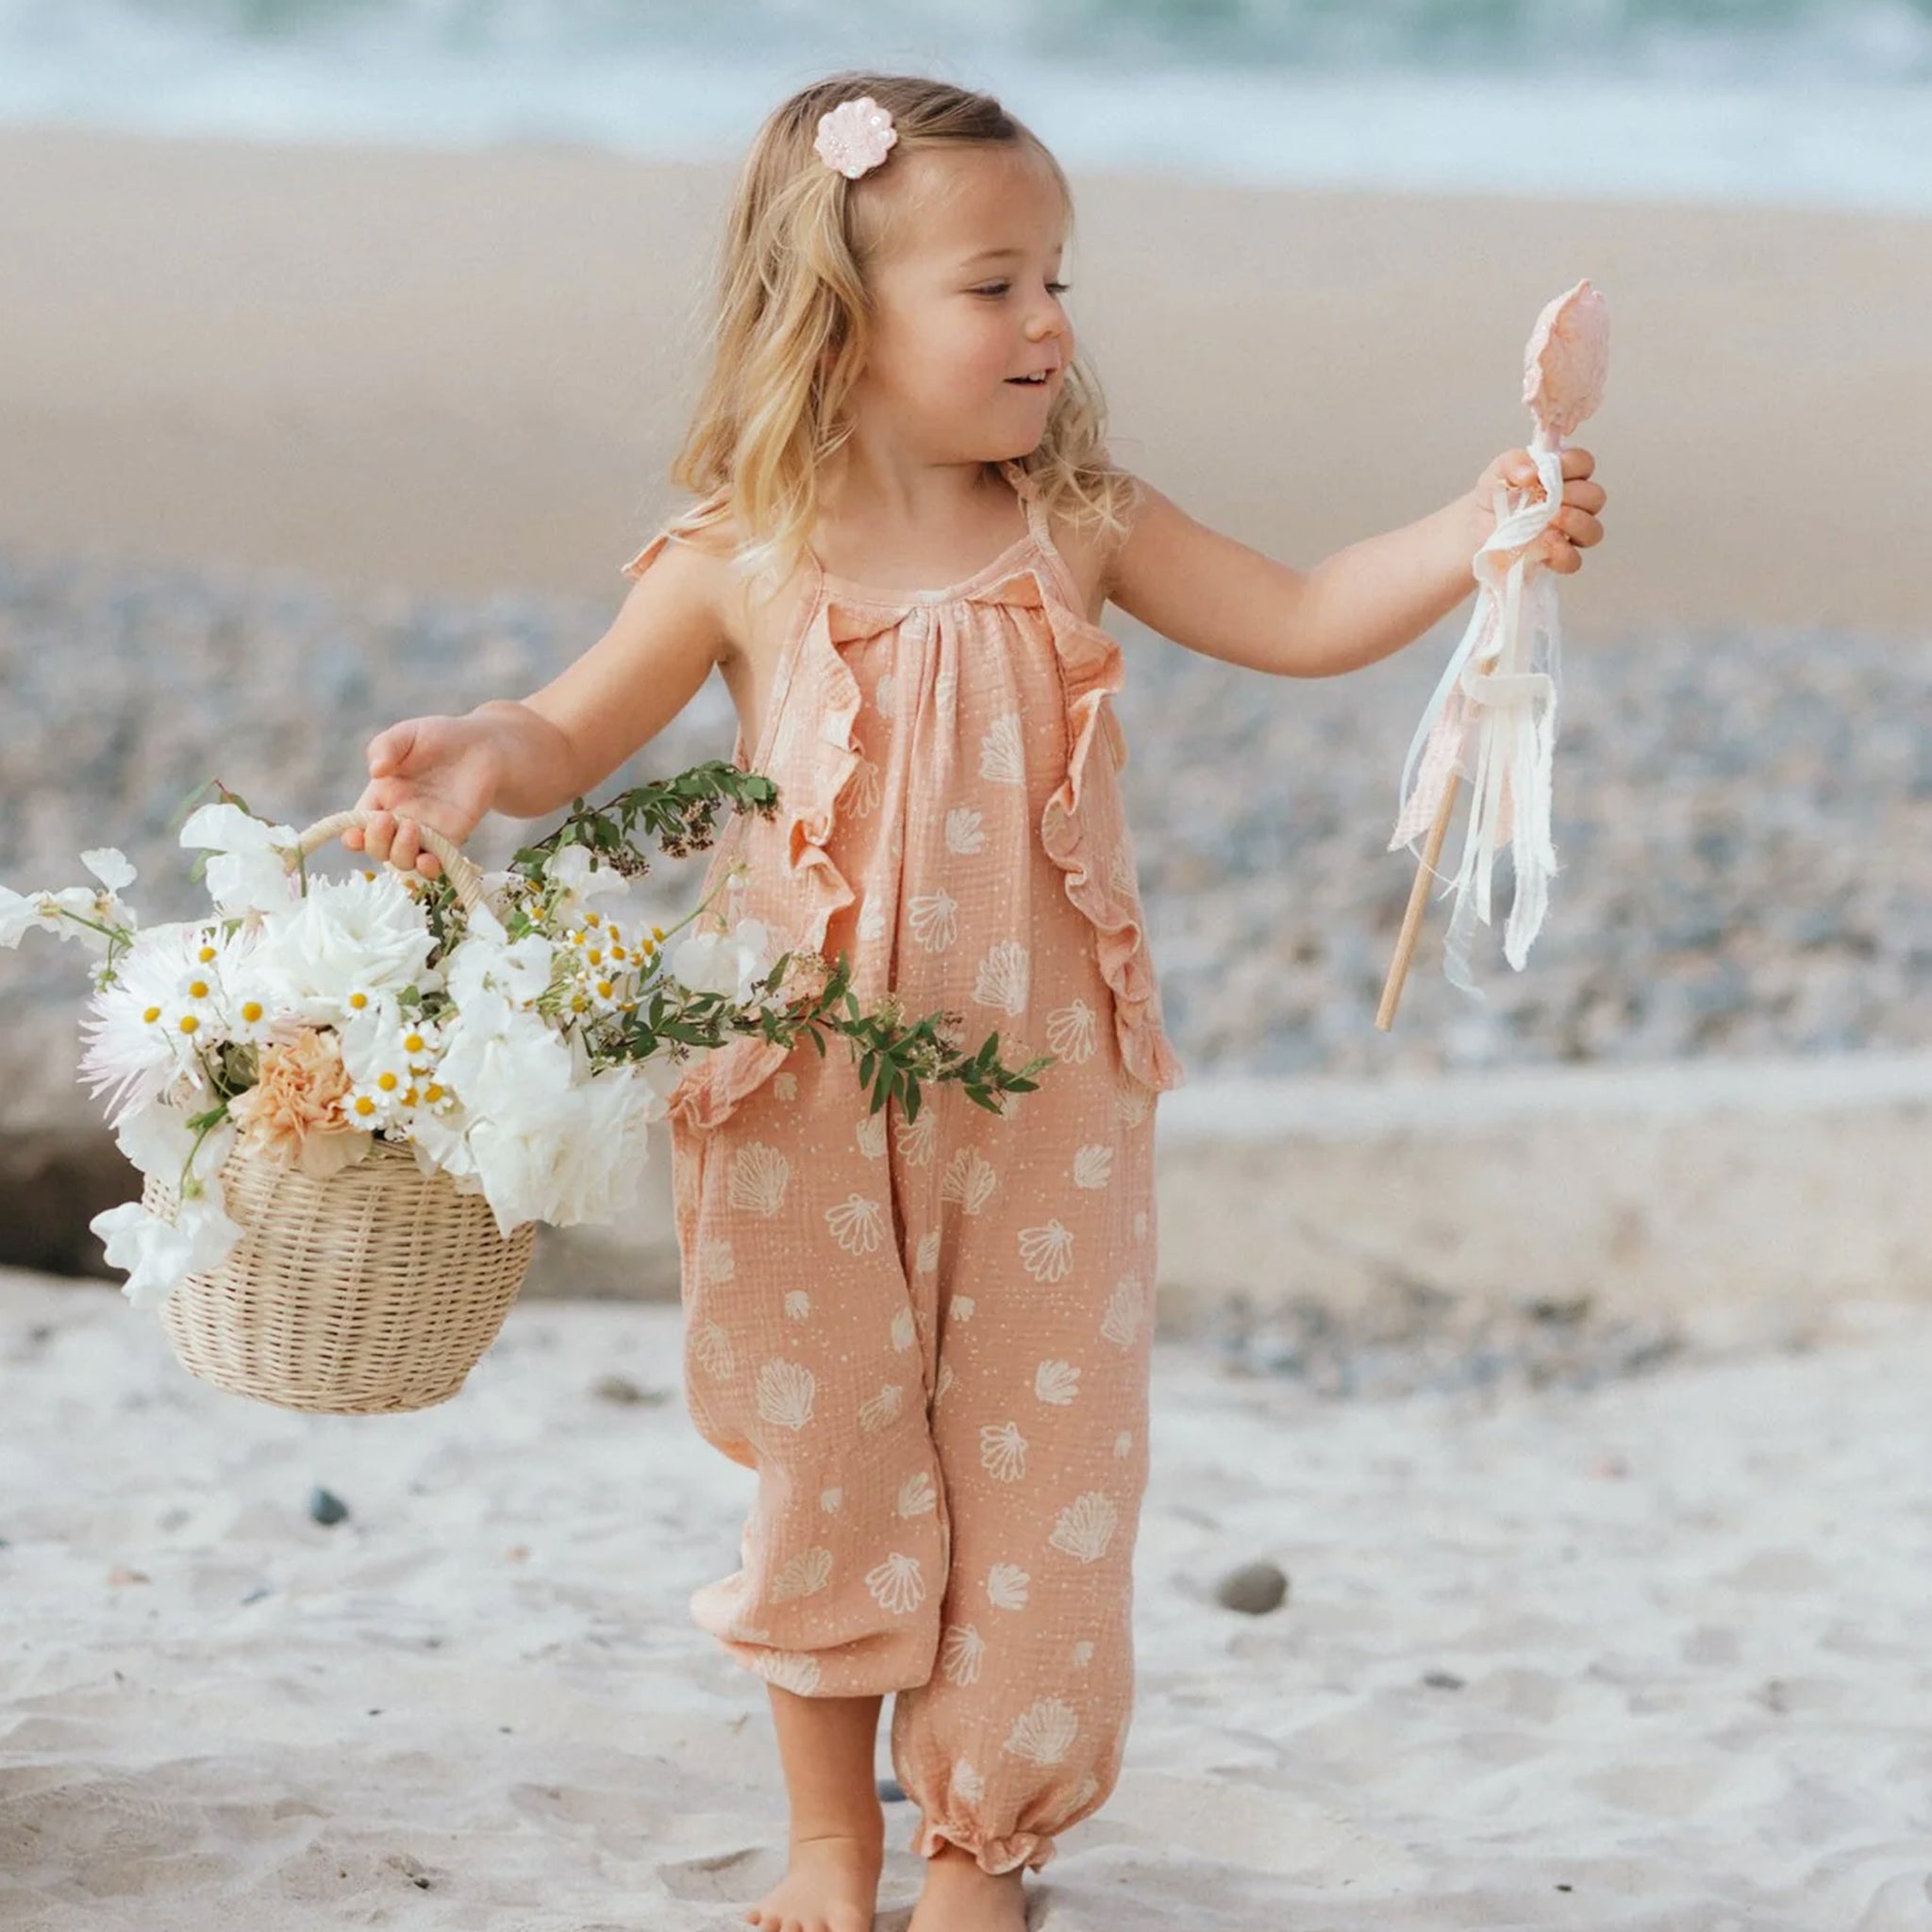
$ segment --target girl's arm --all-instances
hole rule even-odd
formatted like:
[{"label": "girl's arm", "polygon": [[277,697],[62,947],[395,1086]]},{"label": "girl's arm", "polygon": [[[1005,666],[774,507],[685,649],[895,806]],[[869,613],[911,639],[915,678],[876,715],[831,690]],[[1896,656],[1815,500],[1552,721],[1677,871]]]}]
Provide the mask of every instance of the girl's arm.
[{"label": "girl's arm", "polygon": [[[1324,678],[1360,668],[1391,655],[1425,633],[1474,589],[1473,558],[1493,528],[1493,490],[1500,481],[1517,489],[1534,484],[1537,471],[1521,447],[1495,458],[1469,492],[1415,523],[1362,540],[1336,553],[1304,574],[1194,520],[1156,489],[1138,479],[1139,502],[1129,534],[1114,552],[1105,587],[1108,599],[1177,644],[1235,664],[1278,675]],[[1564,504],[1542,540],[1547,566],[1567,575],[1581,566],[1578,547],[1601,541],[1604,489],[1589,479],[1595,463],[1588,450],[1563,451]]]}]

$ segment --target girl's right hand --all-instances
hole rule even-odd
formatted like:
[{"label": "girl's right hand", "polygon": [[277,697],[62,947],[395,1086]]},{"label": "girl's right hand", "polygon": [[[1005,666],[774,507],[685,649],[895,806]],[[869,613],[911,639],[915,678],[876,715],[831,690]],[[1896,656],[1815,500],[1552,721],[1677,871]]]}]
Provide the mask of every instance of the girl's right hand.
[{"label": "girl's right hand", "polygon": [[491,807],[501,780],[503,750],[500,735],[487,718],[433,715],[402,721],[372,738],[366,751],[370,780],[356,807],[379,814],[365,826],[348,828],[340,835],[343,846],[434,880],[443,870],[434,854],[423,849],[415,822],[426,824],[459,845]]}]

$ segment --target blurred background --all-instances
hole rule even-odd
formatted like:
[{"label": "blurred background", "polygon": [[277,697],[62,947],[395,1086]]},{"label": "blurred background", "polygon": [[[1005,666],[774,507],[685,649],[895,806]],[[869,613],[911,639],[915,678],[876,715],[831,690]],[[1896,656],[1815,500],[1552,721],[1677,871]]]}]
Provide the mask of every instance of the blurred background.
[{"label": "blurred background", "polygon": [[[596,639],[622,597],[619,565],[680,501],[667,470],[703,372],[714,252],[736,164],[762,116],[796,85],[843,65],[921,70],[997,92],[1063,158],[1079,196],[1070,306],[1108,394],[1116,455],[1204,520],[1300,567],[1444,504],[1531,428],[1520,400],[1523,345],[1542,303],[1586,275],[1610,297],[1614,351],[1604,410],[1581,434],[1610,493],[1607,541],[1562,588],[1567,643],[1552,909],[1525,972],[1479,948],[1480,1004],[1441,980],[1442,908],[1432,908],[1394,1031],[1373,1024],[1414,861],[1385,850],[1408,739],[1470,607],[1397,658],[1337,681],[1268,680],[1185,651],[1110,612],[1127,652],[1128,800],[1170,1027],[1201,1097],[1231,1079],[1389,1081],[1572,1068],[1898,1058],[1931,1045],[1932,575],[1916,462],[1932,441],[1932,0],[879,0],[835,6],[779,0],[0,0],[0,879],[21,891],[78,883],[82,848],[117,844],[142,868],[131,900],[150,922],[201,909],[175,833],[191,795],[217,776],[265,815],[301,825],[357,798],[368,737],[394,719],[529,692]],[[134,1191],[75,1073],[84,962],[36,935],[0,964],[0,1263],[98,1270],[86,1216]],[[732,707],[717,680],[602,792],[731,751]],[[533,828],[490,820],[471,849],[498,864]],[[697,866],[658,863],[667,911],[695,898]]]}]

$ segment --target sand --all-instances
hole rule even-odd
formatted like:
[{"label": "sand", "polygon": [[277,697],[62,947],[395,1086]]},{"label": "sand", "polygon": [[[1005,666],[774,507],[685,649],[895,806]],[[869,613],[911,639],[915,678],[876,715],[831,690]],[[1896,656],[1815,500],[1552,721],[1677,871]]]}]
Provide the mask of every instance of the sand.
[{"label": "sand", "polygon": [[[701,373],[703,320],[729,169],[658,166],[566,146],[521,145],[471,153],[182,141],[0,130],[0,437],[12,484],[0,495],[0,546],[291,568],[334,581],[472,591],[505,585],[619,596],[618,564],[675,500],[666,473]],[[1118,455],[1199,517],[1298,565],[1444,503],[1531,427],[1519,397],[1523,343],[1542,303],[1587,274],[1611,297],[1616,350],[1606,407],[1581,438],[1599,457],[1616,532],[1566,595],[1565,630],[1578,641],[1654,621],[1921,626],[1932,597],[1932,548],[1919,541],[1912,467],[1932,436],[1922,321],[1932,306],[1932,222],[1806,211],[1267,191],[1099,176],[1080,179],[1072,309],[1111,401]]]},{"label": "sand", "polygon": [[[1157,1343],[1154,1474],[1135,1566],[1140,1697],[1120,1787],[1034,1884],[1034,1932],[1447,1931],[1909,1932],[1932,1915],[1932,1678],[1924,1645],[1932,1310],[1854,1303],[1813,1347],[1680,1365],[1599,1388],[1328,1403],[1276,1378],[1235,1376],[1202,1346]],[[762,1687],[687,1621],[688,1591],[731,1567],[752,1478],[695,1437],[679,1397],[675,1308],[523,1305],[455,1401],[410,1417],[305,1418],[223,1393],[185,1374],[156,1321],[105,1289],[0,1275],[0,1574],[9,1634],[0,1657],[0,1923],[11,1932],[186,1932],[220,1922],[269,1932],[395,1923],[475,1932],[723,1932],[781,1870],[784,1816]],[[901,1932],[917,1883],[909,1806],[891,1806],[880,1929]],[[1289,1602],[1253,1617],[1212,1601],[1222,1573],[1258,1558],[1289,1573]],[[590,1393],[607,1372],[628,1375],[652,1399],[619,1407]],[[350,1507],[327,1529],[307,1513],[317,1482]]]}]

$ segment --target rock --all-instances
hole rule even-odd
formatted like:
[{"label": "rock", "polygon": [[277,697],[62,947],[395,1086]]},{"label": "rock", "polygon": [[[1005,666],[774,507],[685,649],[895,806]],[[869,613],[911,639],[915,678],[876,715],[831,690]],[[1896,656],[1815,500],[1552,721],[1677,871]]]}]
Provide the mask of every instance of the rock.
[{"label": "rock", "polygon": [[347,1506],[326,1489],[319,1486],[312,1490],[308,1505],[308,1512],[314,1522],[325,1525],[332,1525],[346,1519],[350,1512]]},{"label": "rock", "polygon": [[1216,1600],[1224,1607],[1250,1615],[1266,1614],[1277,1608],[1287,1597],[1290,1583],[1286,1574],[1271,1561],[1257,1561],[1225,1574],[1215,1588]]},{"label": "rock", "polygon": [[642,1405],[655,1406],[663,1404],[668,1398],[668,1391],[660,1390],[645,1390],[621,1374],[608,1374],[591,1386],[591,1393],[595,1399],[622,1406]]},{"label": "rock", "polygon": [[876,1789],[879,1799],[884,1803],[897,1803],[906,1801],[908,1795],[895,1777],[887,1777],[877,1780]]},{"label": "rock", "polygon": [[1424,1674],[1421,1681],[1425,1687],[1454,1690],[1464,1688],[1466,1680],[1453,1673],[1442,1670],[1433,1670]]}]

